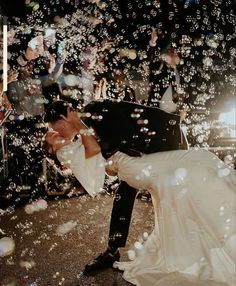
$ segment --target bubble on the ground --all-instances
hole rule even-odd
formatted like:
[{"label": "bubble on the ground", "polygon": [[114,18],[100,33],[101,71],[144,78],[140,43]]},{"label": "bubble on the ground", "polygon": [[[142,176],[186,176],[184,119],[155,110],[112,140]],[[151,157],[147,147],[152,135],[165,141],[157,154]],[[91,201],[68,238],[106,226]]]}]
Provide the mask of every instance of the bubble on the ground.
[{"label": "bubble on the ground", "polygon": [[25,207],[25,212],[28,214],[32,214],[32,213],[47,209],[48,204],[47,203],[44,199],[39,199],[41,200],[38,200],[30,204],[27,204]]},{"label": "bubble on the ground", "polygon": [[129,260],[133,261],[134,259],[135,261],[136,256],[136,252],[133,250],[128,250],[127,253]]},{"label": "bubble on the ground", "polygon": [[53,275],[53,278],[57,278],[60,274],[58,271]]},{"label": "bubble on the ground", "polygon": [[72,220],[71,220],[67,222],[58,226],[56,230],[57,235],[62,236],[68,233],[74,229],[77,225],[77,222]]},{"label": "bubble on the ground", "polygon": [[143,247],[142,243],[138,241],[137,241],[134,243],[134,247],[137,249],[139,249]]},{"label": "bubble on the ground", "polygon": [[142,236],[144,240],[147,240],[149,236],[148,232],[144,232]]},{"label": "bubble on the ground", "polygon": [[137,256],[139,256],[143,254],[144,250],[143,244],[139,241],[136,241],[134,244],[135,251]]},{"label": "bubble on the ground", "polygon": [[22,268],[26,268],[26,270],[28,270],[36,266],[36,264],[34,260],[26,261],[21,260],[19,263],[19,264]]},{"label": "bubble on the ground", "polygon": [[12,255],[15,249],[15,241],[10,237],[4,237],[0,239],[0,257],[4,257],[7,256]]}]

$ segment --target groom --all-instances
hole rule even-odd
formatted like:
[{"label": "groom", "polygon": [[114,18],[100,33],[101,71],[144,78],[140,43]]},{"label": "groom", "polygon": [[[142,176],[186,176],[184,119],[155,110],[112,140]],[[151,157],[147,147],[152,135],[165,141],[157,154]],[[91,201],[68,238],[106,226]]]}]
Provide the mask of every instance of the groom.
[{"label": "groom", "polygon": [[[145,106],[128,102],[114,102],[106,100],[104,101],[92,102],[85,106],[81,119],[88,127],[92,127],[98,137],[98,141],[101,147],[102,153],[105,158],[108,158],[117,151],[123,152],[131,156],[141,156],[142,153],[150,153],[181,149],[187,149],[187,142],[180,128],[180,116],[165,112],[158,108]],[[96,258],[86,265],[84,273],[88,274],[100,269],[112,266],[114,261],[120,260],[119,248],[125,246],[128,234],[133,206],[136,195],[136,190],[122,181],[117,189],[113,204],[110,225],[108,248]],[[49,123],[49,126],[63,136],[72,139],[78,133],[78,129],[68,120],[62,117],[68,117],[71,110],[68,103],[64,101],[56,101],[49,106],[44,117],[44,121]]]}]

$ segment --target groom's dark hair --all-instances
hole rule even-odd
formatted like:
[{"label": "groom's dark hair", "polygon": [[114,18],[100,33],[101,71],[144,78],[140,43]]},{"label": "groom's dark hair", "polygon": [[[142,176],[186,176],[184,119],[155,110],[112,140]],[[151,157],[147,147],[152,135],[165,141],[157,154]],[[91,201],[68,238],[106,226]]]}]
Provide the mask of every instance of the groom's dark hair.
[{"label": "groom's dark hair", "polygon": [[44,122],[48,122],[52,123],[57,121],[57,120],[61,119],[61,115],[67,117],[67,113],[68,107],[71,108],[71,104],[67,102],[62,100],[58,100],[49,105],[44,116]]}]

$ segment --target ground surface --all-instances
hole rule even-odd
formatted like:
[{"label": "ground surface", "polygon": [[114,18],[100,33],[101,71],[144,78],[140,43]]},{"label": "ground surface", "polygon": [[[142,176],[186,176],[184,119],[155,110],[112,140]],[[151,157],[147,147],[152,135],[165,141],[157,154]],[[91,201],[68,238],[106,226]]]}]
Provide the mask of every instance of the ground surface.
[{"label": "ground surface", "polygon": [[[92,277],[85,277],[82,273],[85,264],[106,248],[108,234],[110,214],[112,206],[113,197],[104,194],[94,199],[87,196],[76,197],[68,199],[62,199],[54,201],[48,201],[48,208],[28,215],[25,211],[24,206],[19,206],[15,209],[0,210],[0,235],[12,237],[15,242],[15,252],[10,256],[0,258],[0,286],[35,286],[58,285],[71,286],[82,285],[87,286],[91,285],[108,286],[126,286],[131,284],[124,281],[121,273],[111,269],[102,272]],[[129,238],[126,248],[122,250],[122,260],[127,260],[127,250],[132,248],[133,244],[144,231],[150,232],[153,227],[153,219],[152,206],[151,202],[143,201],[137,199],[135,204]],[[67,227],[72,229],[64,235],[60,235]],[[60,232],[57,228],[61,226]]]}]

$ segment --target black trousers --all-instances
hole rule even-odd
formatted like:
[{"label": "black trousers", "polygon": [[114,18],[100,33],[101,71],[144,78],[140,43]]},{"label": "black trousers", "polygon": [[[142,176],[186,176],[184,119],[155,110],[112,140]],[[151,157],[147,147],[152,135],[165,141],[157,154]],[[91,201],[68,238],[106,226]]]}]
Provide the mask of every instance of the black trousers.
[{"label": "black trousers", "polygon": [[133,208],[134,203],[137,192],[134,188],[129,186],[126,182],[122,181],[119,186],[116,192],[113,204],[112,212],[111,216],[109,236],[108,246],[115,248],[124,247],[126,243],[129,231],[129,229]]}]

